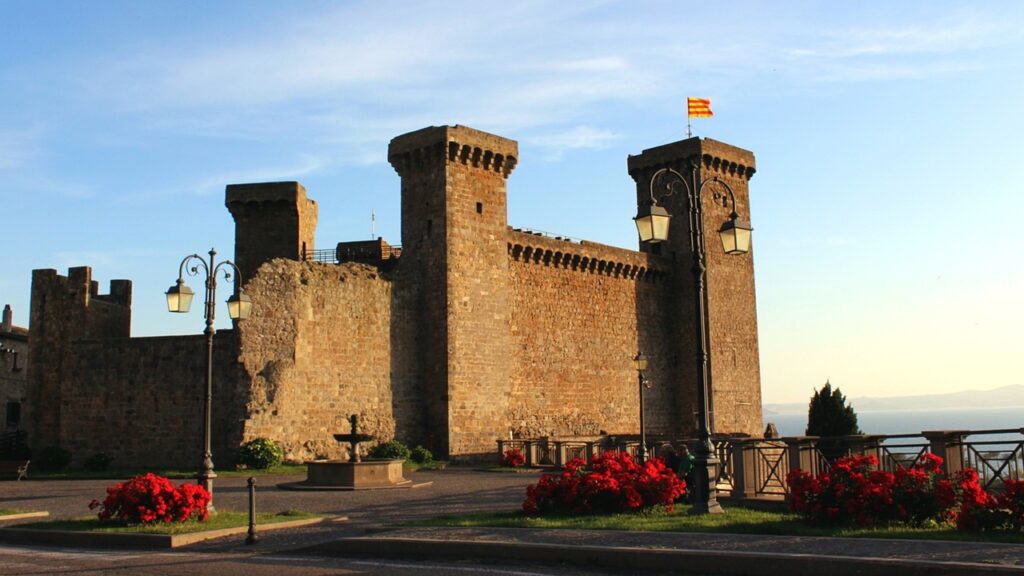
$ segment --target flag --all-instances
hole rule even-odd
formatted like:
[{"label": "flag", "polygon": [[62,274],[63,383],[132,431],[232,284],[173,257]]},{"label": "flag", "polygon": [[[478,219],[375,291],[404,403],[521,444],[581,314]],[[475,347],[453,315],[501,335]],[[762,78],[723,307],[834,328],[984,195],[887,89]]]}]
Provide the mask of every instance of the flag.
[{"label": "flag", "polygon": [[688,97],[688,117],[692,118],[693,117],[712,117],[713,113],[710,107],[710,99]]}]

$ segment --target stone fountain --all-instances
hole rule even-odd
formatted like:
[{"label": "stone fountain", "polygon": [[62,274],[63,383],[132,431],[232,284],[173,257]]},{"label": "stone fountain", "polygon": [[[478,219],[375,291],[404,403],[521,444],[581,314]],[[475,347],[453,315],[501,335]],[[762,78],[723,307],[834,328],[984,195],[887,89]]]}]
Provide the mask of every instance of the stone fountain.
[{"label": "stone fountain", "polygon": [[403,459],[361,459],[358,444],[375,439],[373,435],[360,433],[358,429],[358,415],[352,414],[349,419],[351,426],[351,432],[347,434],[333,434],[338,443],[350,443],[350,456],[347,461],[337,460],[316,460],[307,462],[307,479],[303,482],[281,485],[281,487],[299,489],[356,490],[395,488],[407,488],[413,486],[412,482],[404,478],[402,468]]}]

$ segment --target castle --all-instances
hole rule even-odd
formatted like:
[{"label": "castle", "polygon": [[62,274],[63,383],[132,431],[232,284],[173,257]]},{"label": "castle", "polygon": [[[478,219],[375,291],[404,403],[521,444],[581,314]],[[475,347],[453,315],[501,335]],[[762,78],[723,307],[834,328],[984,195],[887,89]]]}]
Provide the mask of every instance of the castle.
[{"label": "castle", "polygon": [[[331,434],[348,431],[346,417],[358,413],[363,432],[429,447],[437,455],[461,460],[493,455],[497,438],[638,433],[638,388],[632,357],[641,349],[650,360],[647,374],[654,386],[645,393],[648,434],[690,435],[696,427],[697,380],[694,289],[686,218],[677,218],[668,242],[636,251],[589,242],[554,238],[508,226],[505,187],[518,161],[517,142],[463,126],[428,127],[391,140],[387,157],[401,179],[401,248],[380,241],[339,244],[327,263],[314,258],[317,205],[298,182],[228,185],[225,202],[236,223],[235,261],[253,304],[251,317],[215,334],[213,420],[215,460],[226,460],[243,441],[263,436],[279,441],[290,459],[339,456],[344,451]],[[204,336],[130,338],[131,282],[115,279],[103,296],[86,266],[62,276],[52,269],[33,271],[26,423],[33,448],[59,444],[80,459],[104,451],[118,464],[191,466],[199,462],[200,410],[205,379]],[[730,257],[712,245],[707,251],[712,428],[716,432],[757,434],[761,426],[761,402],[752,253]],[[650,199],[650,179],[661,167],[682,170],[696,160],[701,178],[719,177],[732,187],[739,215],[749,219],[748,182],[755,170],[753,153],[714,140],[691,138],[646,150],[627,159],[639,203]],[[707,230],[717,230],[732,209],[708,195],[703,206]],[[664,204],[672,214],[686,215],[686,198],[676,194]]]}]

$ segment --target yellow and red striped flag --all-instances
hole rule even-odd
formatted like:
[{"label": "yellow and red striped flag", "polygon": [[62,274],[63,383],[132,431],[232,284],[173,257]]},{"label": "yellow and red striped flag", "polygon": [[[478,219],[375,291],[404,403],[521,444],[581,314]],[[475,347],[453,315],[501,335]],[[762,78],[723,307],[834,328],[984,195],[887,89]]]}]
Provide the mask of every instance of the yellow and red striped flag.
[{"label": "yellow and red striped flag", "polygon": [[705,117],[712,117],[713,113],[710,107],[710,99],[690,97],[687,98],[688,107],[688,117],[692,118],[696,117],[700,118]]}]

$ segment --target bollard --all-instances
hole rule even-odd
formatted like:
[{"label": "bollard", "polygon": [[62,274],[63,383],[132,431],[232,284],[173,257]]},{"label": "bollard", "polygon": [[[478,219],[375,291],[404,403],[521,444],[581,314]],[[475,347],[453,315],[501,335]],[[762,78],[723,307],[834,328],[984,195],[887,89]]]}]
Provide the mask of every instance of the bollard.
[{"label": "bollard", "polygon": [[255,516],[255,489],[256,479],[253,477],[249,477],[247,481],[248,485],[249,520],[248,534],[244,544],[251,545],[257,542]]}]

